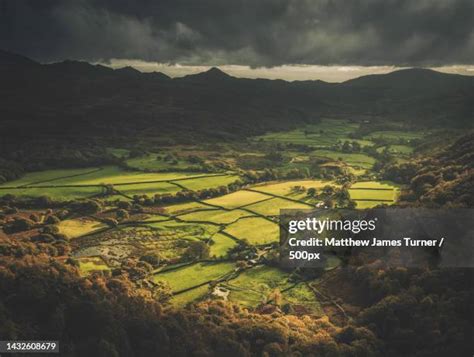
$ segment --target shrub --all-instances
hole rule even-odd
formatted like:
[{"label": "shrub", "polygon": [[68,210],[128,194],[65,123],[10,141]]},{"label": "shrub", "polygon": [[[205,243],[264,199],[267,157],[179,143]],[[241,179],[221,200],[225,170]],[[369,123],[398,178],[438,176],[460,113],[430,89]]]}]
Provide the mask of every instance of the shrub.
[{"label": "shrub", "polygon": [[43,234],[45,233],[32,237],[31,239],[33,242],[48,243],[55,241],[55,237],[51,234]]},{"label": "shrub", "polygon": [[122,209],[118,209],[120,210],[117,210],[116,215],[117,219],[122,220],[127,219],[129,218],[129,214],[126,210]]},{"label": "shrub", "polygon": [[53,225],[49,224],[51,225],[45,225],[42,229],[42,233],[51,234],[57,234],[59,232],[59,228],[57,226]]},{"label": "shrub", "polygon": [[4,230],[7,233],[13,233],[30,230],[35,226],[34,222],[28,219],[20,218],[18,218],[10,222],[5,225]]},{"label": "shrub", "polygon": [[56,216],[55,215],[51,215],[46,218],[45,223],[48,224],[52,225],[60,223],[60,219]]}]

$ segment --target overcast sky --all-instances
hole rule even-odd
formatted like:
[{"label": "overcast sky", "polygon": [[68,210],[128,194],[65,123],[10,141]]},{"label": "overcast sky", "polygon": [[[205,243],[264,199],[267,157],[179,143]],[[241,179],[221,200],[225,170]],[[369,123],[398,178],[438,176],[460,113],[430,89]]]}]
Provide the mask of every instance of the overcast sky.
[{"label": "overcast sky", "polygon": [[114,66],[132,64],[143,70],[158,68],[172,75],[181,75],[216,65],[237,76],[297,79],[326,79],[328,72],[335,82],[359,74],[380,73],[402,67],[437,67],[457,73],[473,74],[474,56],[474,0],[192,0],[0,0],[0,48],[23,54],[43,62],[77,59],[108,64]]}]

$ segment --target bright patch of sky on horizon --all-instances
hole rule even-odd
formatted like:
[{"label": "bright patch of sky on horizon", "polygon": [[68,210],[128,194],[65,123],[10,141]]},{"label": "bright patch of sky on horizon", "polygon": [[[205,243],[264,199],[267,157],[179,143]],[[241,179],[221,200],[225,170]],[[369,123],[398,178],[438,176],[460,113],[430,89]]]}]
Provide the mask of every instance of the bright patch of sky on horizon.
[{"label": "bright patch of sky on horizon", "polygon": [[[408,67],[384,66],[331,66],[309,65],[286,65],[274,67],[264,67],[252,68],[248,66],[236,65],[222,65],[217,67],[223,71],[234,77],[248,78],[282,79],[287,81],[302,80],[320,80],[328,82],[340,82],[366,75],[375,74],[383,74],[406,68]],[[161,72],[171,77],[181,77],[186,75],[200,73],[208,70],[212,66],[199,66],[161,63],[155,62],[148,62],[140,60],[112,59],[106,63],[100,62],[96,63],[111,67],[115,69],[130,66],[142,72]],[[474,65],[450,65],[452,66],[431,67],[430,69],[445,73],[468,75],[474,76]]]}]

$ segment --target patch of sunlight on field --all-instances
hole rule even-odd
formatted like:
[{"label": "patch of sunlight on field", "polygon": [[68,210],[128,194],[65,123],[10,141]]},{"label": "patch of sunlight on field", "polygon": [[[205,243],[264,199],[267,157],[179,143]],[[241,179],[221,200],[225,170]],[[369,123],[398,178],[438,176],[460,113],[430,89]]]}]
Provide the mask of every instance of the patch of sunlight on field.
[{"label": "patch of sunlight on field", "polygon": [[46,196],[50,198],[55,201],[66,201],[78,199],[90,198],[97,195],[102,193],[102,187],[65,187],[49,188],[43,187],[33,188],[11,189],[0,189],[0,197],[6,194],[10,194],[14,195],[18,197],[29,197],[33,198],[37,197]]},{"label": "patch of sunlight on field", "polygon": [[149,154],[144,156],[143,156],[126,160],[127,165],[130,167],[141,170],[171,170],[175,169],[180,171],[186,169],[190,170],[194,172],[199,171],[200,165],[192,164],[188,161],[179,159],[171,161],[165,161],[163,157],[166,155],[162,154]]},{"label": "patch of sunlight on field", "polygon": [[209,210],[195,212],[182,215],[178,216],[180,220],[189,221],[208,221],[220,224],[228,224],[233,222],[239,219],[239,218],[253,216],[251,213],[241,210],[235,209],[237,210],[227,211],[219,209]]},{"label": "patch of sunlight on field", "polygon": [[179,181],[180,185],[188,189],[193,191],[197,191],[210,188],[216,188],[222,186],[226,187],[240,178],[236,175],[228,175],[226,176],[212,176],[199,178],[195,179],[183,180]]},{"label": "patch of sunlight on field", "polygon": [[371,168],[374,164],[376,160],[372,157],[362,153],[344,153],[336,151],[328,150],[317,150],[313,152],[314,155],[328,158],[336,161],[340,159],[350,165],[361,167],[366,169]]},{"label": "patch of sunlight on field", "polygon": [[209,291],[209,285],[204,285],[194,289],[181,293],[172,297],[171,302],[172,305],[178,307],[182,307],[190,303],[201,299],[207,295]]},{"label": "patch of sunlight on field", "polygon": [[218,279],[234,271],[235,267],[234,262],[230,262],[208,263],[202,262],[155,274],[153,278],[154,281],[164,281],[168,282],[173,292],[177,292],[186,289],[202,284],[206,282]]},{"label": "patch of sunlight on field", "polygon": [[405,145],[390,145],[389,147],[389,151],[391,152],[403,154],[409,154],[413,153],[414,149],[415,148]]},{"label": "patch of sunlight on field", "polygon": [[192,212],[196,210],[204,209],[208,209],[212,210],[213,208],[198,202],[189,202],[187,203],[177,204],[164,207],[166,213],[172,215],[183,214]]},{"label": "patch of sunlight on field", "polygon": [[244,218],[226,227],[225,232],[241,240],[246,239],[251,245],[261,245],[279,241],[279,226],[277,223],[273,223],[263,218],[257,217],[255,218]]},{"label": "patch of sunlight on field", "polygon": [[301,306],[305,311],[311,313],[319,315],[324,315],[324,312],[321,306],[314,293],[307,285],[303,283],[299,283],[298,285],[287,290],[282,292],[283,304],[288,303],[290,304],[297,313]]},{"label": "patch of sunlight on field", "polygon": [[407,131],[377,131],[369,134],[364,137],[364,139],[383,139],[396,140],[403,139],[410,140],[422,138],[425,134],[423,132]]},{"label": "patch of sunlight on field", "polygon": [[277,289],[281,290],[289,286],[288,279],[288,274],[276,268],[265,266],[258,266],[242,272],[237,278],[228,281],[228,282],[223,285],[230,290],[229,299],[244,306],[255,307],[260,304],[267,302],[271,295],[272,292]]},{"label": "patch of sunlight on field", "polygon": [[395,154],[408,155],[412,153],[413,153],[414,149],[413,147],[405,145],[391,145],[387,146],[384,146],[377,148],[377,152],[382,153],[387,147],[389,152]]},{"label": "patch of sunlight on field", "polygon": [[90,185],[113,184],[135,183],[151,181],[161,181],[185,178],[190,177],[199,176],[199,174],[193,173],[176,172],[156,173],[147,173],[135,171],[127,171],[118,167],[110,166],[102,168],[103,170],[86,175],[62,179],[55,181],[55,185]]},{"label": "patch of sunlight on field", "polygon": [[54,180],[50,185],[57,185],[57,179],[67,177],[69,176],[82,175],[93,172],[98,170],[98,168],[82,168],[80,169],[65,169],[49,170],[33,172],[25,174],[23,177],[16,180],[7,182],[0,185],[0,187],[13,187],[44,183],[45,186],[50,181]]},{"label": "patch of sunlight on field", "polygon": [[210,256],[213,257],[219,258],[224,257],[227,255],[229,249],[234,248],[237,244],[237,242],[231,238],[223,234],[217,233],[212,238],[212,242],[210,245]]},{"label": "patch of sunlight on field", "polygon": [[86,219],[68,219],[64,220],[57,224],[58,230],[59,228],[59,233],[66,235],[66,237],[70,238],[76,238],[99,230],[107,227],[107,225],[97,221]]},{"label": "patch of sunlight on field", "polygon": [[220,197],[214,198],[204,201],[205,202],[210,204],[219,206],[227,208],[236,208],[240,207],[260,201],[269,198],[267,195],[255,192],[241,190],[236,192],[225,195]]},{"label": "patch of sunlight on field", "polygon": [[301,193],[294,189],[296,185],[297,186],[301,186],[306,189],[313,188],[319,189],[327,185],[331,185],[334,184],[330,181],[312,180],[294,180],[296,181],[291,181],[261,185],[253,186],[251,189],[280,196],[287,196],[294,199],[298,199],[306,197],[306,192]]},{"label": "patch of sunlight on field", "polygon": [[160,236],[164,239],[169,239],[173,238],[177,239],[198,240],[206,240],[215,234],[219,230],[219,226],[214,224],[196,223],[192,223],[169,221],[164,222],[148,223],[145,225],[154,229],[158,231]]},{"label": "patch of sunlight on field", "polygon": [[132,197],[136,195],[140,196],[145,195],[149,197],[152,197],[157,194],[174,194],[182,190],[181,188],[177,186],[170,183],[164,182],[159,182],[155,183],[148,183],[140,184],[124,185],[118,184],[114,186],[114,189],[120,192],[125,195]]},{"label": "patch of sunlight on field", "polygon": [[396,197],[396,190],[372,190],[357,189],[355,190],[349,189],[349,193],[352,200],[369,200],[386,201],[393,202]]},{"label": "patch of sunlight on field", "polygon": [[369,140],[357,139],[352,139],[348,138],[347,140],[352,143],[353,142],[355,141],[356,142],[362,147],[369,146],[373,146],[374,144],[373,142]]},{"label": "patch of sunlight on field", "polygon": [[258,140],[307,145],[312,146],[327,147],[332,145],[338,141],[352,140],[348,138],[349,134],[357,130],[360,124],[352,123],[348,120],[330,119],[322,119],[320,123],[308,125],[298,129],[290,131],[268,133],[262,136],[255,138]]},{"label": "patch of sunlight on field", "polygon": [[360,181],[351,185],[350,189],[399,189],[399,185],[396,184],[388,181]]},{"label": "patch of sunlight on field", "polygon": [[280,214],[280,209],[312,209],[313,206],[305,204],[295,202],[291,201],[281,198],[273,198],[273,199],[266,201],[246,206],[246,209],[250,210],[259,214],[266,216],[275,216]]},{"label": "patch of sunlight on field", "polygon": [[375,207],[381,205],[390,205],[394,203],[395,202],[383,201],[356,201],[356,208],[359,209],[367,209]]},{"label": "patch of sunlight on field", "polygon": [[82,276],[83,275],[88,275],[93,272],[96,271],[103,271],[110,270],[110,269],[100,257],[87,257],[85,258],[80,258],[79,261],[79,268]]},{"label": "patch of sunlight on field", "polygon": [[367,169],[357,168],[350,166],[348,167],[349,173],[350,173],[356,176],[361,176],[366,174],[368,170]]},{"label": "patch of sunlight on field", "polygon": [[362,181],[353,184],[350,188],[349,192],[351,199],[356,200],[357,208],[362,209],[372,208],[379,205],[384,204],[390,205],[396,202],[400,194],[400,186],[396,184],[386,181]]},{"label": "patch of sunlight on field", "polygon": [[150,214],[149,216],[144,219],[143,218],[143,222],[148,222],[161,221],[165,221],[171,219],[168,217],[156,214]]}]

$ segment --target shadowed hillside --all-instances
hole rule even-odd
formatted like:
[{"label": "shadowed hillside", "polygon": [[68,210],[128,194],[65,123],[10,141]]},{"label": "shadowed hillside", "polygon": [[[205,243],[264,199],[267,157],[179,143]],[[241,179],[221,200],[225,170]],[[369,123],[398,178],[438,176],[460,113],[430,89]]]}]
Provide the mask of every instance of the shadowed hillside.
[{"label": "shadowed hillside", "polygon": [[14,139],[20,137],[29,140],[32,135],[36,138],[54,136],[66,138],[116,137],[145,135],[150,136],[172,135],[191,142],[198,137],[209,137],[231,139],[290,127],[307,122],[317,121],[321,117],[350,117],[354,120],[365,119],[403,120],[415,124],[466,126],[472,117],[473,109],[474,78],[419,69],[404,70],[384,75],[367,76],[339,84],[332,84],[319,81],[288,82],[280,80],[246,79],[234,78],[215,68],[203,73],[172,79],[160,73],[142,73],[130,67],[114,70],[103,66],[74,61],[41,65],[24,57],[2,51],[0,55],[0,68],[2,79],[0,86],[2,113],[0,124],[2,136]]}]

